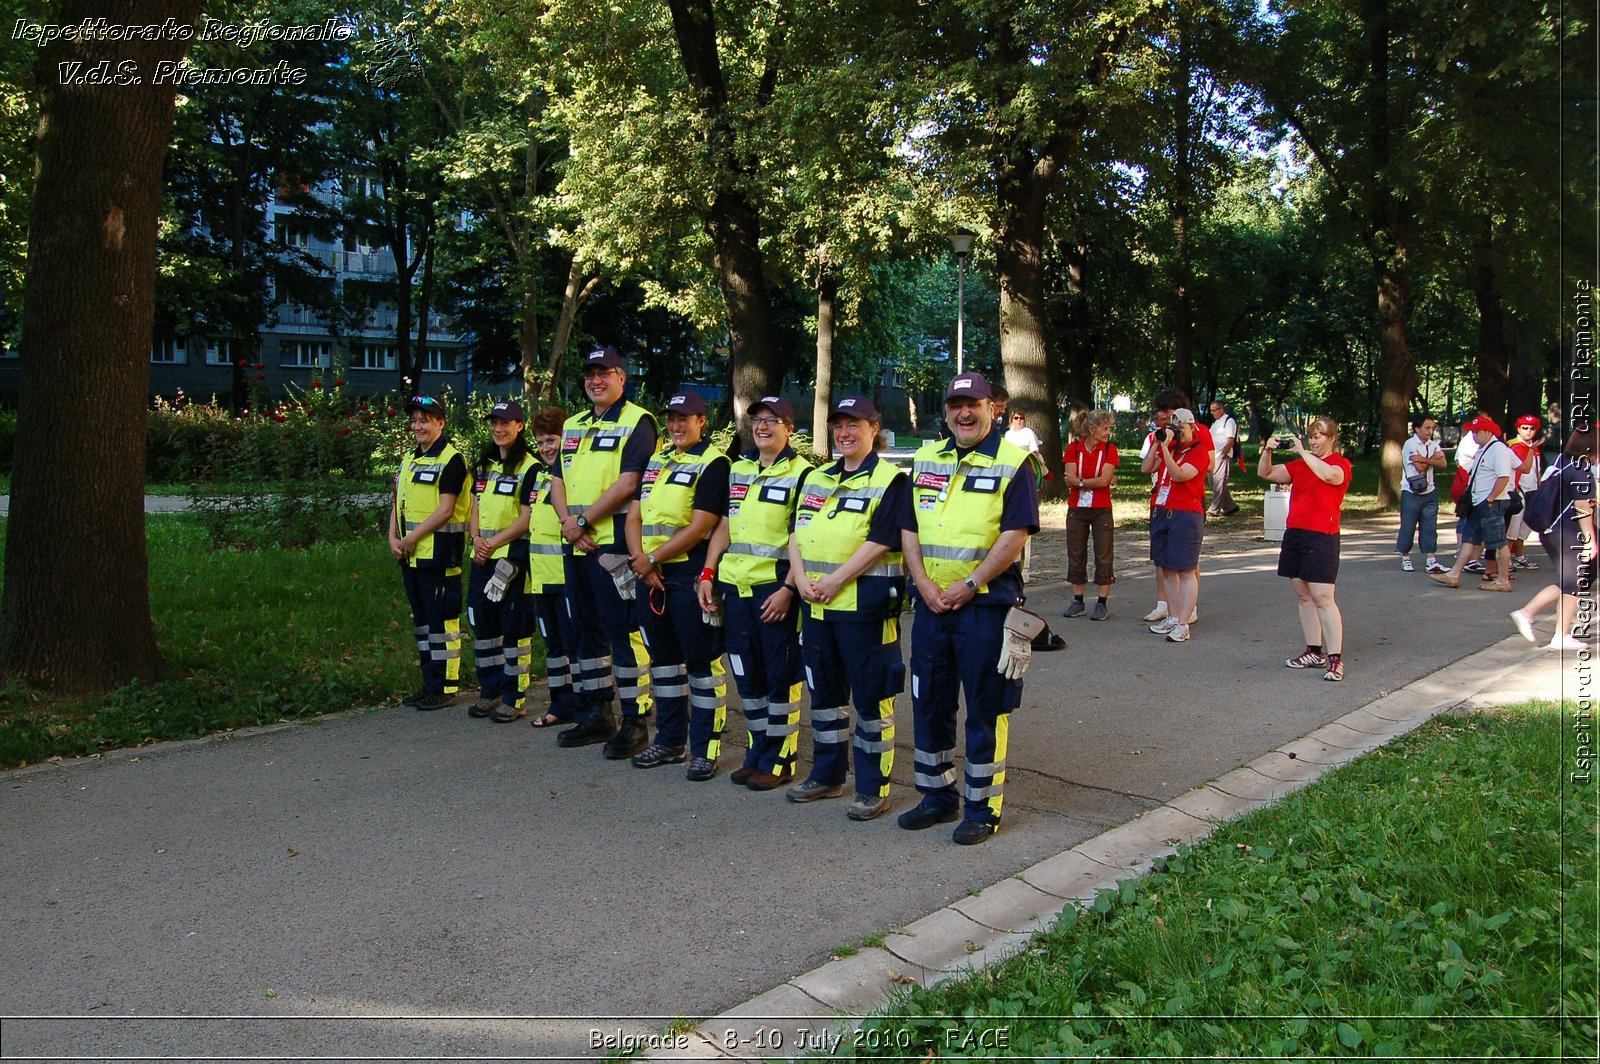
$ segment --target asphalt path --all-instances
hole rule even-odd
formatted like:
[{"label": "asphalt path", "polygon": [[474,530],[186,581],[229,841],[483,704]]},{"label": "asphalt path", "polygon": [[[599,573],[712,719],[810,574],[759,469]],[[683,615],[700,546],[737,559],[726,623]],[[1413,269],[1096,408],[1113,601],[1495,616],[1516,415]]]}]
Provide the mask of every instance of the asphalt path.
[{"label": "asphalt path", "polygon": [[6,960],[0,973],[0,1056],[199,1059],[225,1056],[552,1059],[601,1057],[606,1036],[658,1033],[675,1017],[710,1017],[828,959],[839,948],[895,928],[1075,844],[1510,634],[1505,614],[1542,583],[1543,571],[1520,577],[1517,595],[1443,589],[1395,564],[1392,518],[1347,526],[1338,593],[1346,624],[1347,679],[1339,685],[1282,666],[1302,646],[1291,591],[1275,573],[1276,550],[1233,521],[1208,526],[1199,619],[1191,642],[1171,645],[1136,622],[1153,597],[1141,532],[1123,536],[1110,622],[1065,621],[1061,532],[1036,541],[1031,605],[1052,619],[1068,649],[1036,656],[1011,731],[1004,830],[981,847],[954,847],[945,828],[905,833],[892,816],[913,804],[910,702],[900,699],[892,814],[868,825],[847,821],[842,800],[802,806],[728,785],[739,749],[725,751],[717,780],[691,784],[679,766],[646,771],[603,760],[598,747],[559,750],[550,731],[393,707],[5,774],[0,810],[0,915]]}]

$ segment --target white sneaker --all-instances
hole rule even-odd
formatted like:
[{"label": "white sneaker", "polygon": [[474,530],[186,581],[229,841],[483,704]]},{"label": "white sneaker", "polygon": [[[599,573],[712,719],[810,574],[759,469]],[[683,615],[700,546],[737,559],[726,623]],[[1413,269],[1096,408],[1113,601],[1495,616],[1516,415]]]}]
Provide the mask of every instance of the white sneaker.
[{"label": "white sneaker", "polygon": [[1146,623],[1157,622],[1161,622],[1169,617],[1168,604],[1164,601],[1158,600],[1152,610],[1142,618]]},{"label": "white sneaker", "polygon": [[1175,624],[1166,636],[1167,641],[1177,643],[1181,643],[1190,639],[1190,635],[1189,626],[1184,624]]},{"label": "white sneaker", "polygon": [[1537,641],[1531,626],[1530,620],[1521,610],[1511,611],[1509,616],[1520,635],[1531,643]]},{"label": "white sneaker", "polygon": [[1576,652],[1587,647],[1587,644],[1569,635],[1557,635],[1546,645],[1548,649],[1555,650],[1559,652]]},{"label": "white sneaker", "polygon": [[1183,628],[1187,627],[1183,625],[1174,618],[1168,617],[1158,623],[1150,626],[1148,630],[1153,634],[1166,635],[1178,628]]},{"label": "white sneaker", "polygon": [[1415,567],[1411,558],[1408,554],[1402,557],[1402,565],[1401,567],[1404,572],[1415,572]]},{"label": "white sneaker", "polygon": [[1198,610],[1196,606],[1192,611],[1188,619],[1187,623],[1191,625],[1198,621]]}]

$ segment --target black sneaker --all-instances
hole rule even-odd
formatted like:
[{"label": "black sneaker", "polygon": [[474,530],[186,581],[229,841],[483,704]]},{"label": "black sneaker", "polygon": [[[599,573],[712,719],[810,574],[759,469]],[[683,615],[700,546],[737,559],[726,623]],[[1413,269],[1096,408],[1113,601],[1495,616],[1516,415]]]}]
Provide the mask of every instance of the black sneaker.
[{"label": "black sneaker", "polygon": [[975,845],[984,842],[998,830],[998,825],[989,824],[971,819],[963,819],[954,831],[952,837],[953,841],[959,845]]},{"label": "black sneaker", "polygon": [[902,829],[915,831],[924,829],[940,824],[952,822],[960,817],[959,807],[946,805],[925,796],[916,806],[900,815],[897,822]]},{"label": "black sneaker", "polygon": [[443,709],[453,704],[454,698],[443,693],[425,693],[412,703],[415,709],[422,711],[435,711]]},{"label": "black sneaker", "polygon": [[1083,600],[1076,599],[1071,602],[1063,613],[1063,618],[1075,618],[1084,615],[1086,611],[1086,606]]},{"label": "black sneaker", "polygon": [[605,745],[603,753],[607,760],[624,760],[630,758],[644,750],[648,744],[648,734],[643,718],[635,717],[626,720],[621,724],[616,733]]},{"label": "black sneaker", "polygon": [[400,705],[414,708],[420,702],[429,697],[428,691],[422,690],[401,700]]},{"label": "black sneaker", "polygon": [[686,748],[681,746],[667,746],[659,744],[651,744],[644,750],[631,758],[631,764],[637,768],[651,768],[684,762],[687,758]]},{"label": "black sneaker", "polygon": [[691,781],[698,782],[703,782],[714,778],[717,773],[717,764],[715,760],[704,757],[697,757],[690,761],[686,773],[686,778]]},{"label": "black sneaker", "polygon": [[500,704],[499,699],[480,698],[468,707],[467,714],[473,718],[483,718],[488,716],[497,709]]}]

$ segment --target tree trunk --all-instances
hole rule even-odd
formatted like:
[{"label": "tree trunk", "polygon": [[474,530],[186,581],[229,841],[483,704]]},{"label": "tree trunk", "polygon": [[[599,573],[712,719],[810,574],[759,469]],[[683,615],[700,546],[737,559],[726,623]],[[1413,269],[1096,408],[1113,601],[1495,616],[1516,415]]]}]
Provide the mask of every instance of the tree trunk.
[{"label": "tree trunk", "polygon": [[816,383],[813,398],[813,450],[820,455],[832,457],[831,435],[827,429],[832,401],[834,350],[834,321],[838,281],[824,270],[818,281],[818,299],[816,359]]},{"label": "tree trunk", "polygon": [[1189,210],[1193,194],[1193,176],[1191,116],[1192,49],[1180,5],[1176,28],[1178,49],[1174,104],[1174,183],[1172,201],[1174,235],[1173,278],[1174,288],[1173,349],[1175,386],[1196,401],[1193,389],[1193,352],[1190,286]]},{"label": "tree trunk", "polygon": [[542,392],[542,385],[539,378],[539,361],[540,357],[537,313],[539,290],[539,279],[537,271],[525,265],[523,269],[523,295],[519,336],[519,353],[525,392],[533,400],[538,401]]},{"label": "tree trunk", "polygon": [[559,394],[559,381],[576,314],[600,280],[599,275],[586,277],[581,263],[575,256],[570,265],[561,308],[552,338],[550,353],[542,381],[536,373],[531,377],[525,372],[525,386],[531,398],[537,402],[545,395],[553,403]]},{"label": "tree trunk", "polygon": [[1492,224],[1486,217],[1479,221],[1479,233],[1474,242],[1474,261],[1471,268],[1471,282],[1479,314],[1478,340],[1476,358],[1478,372],[1477,399],[1479,408],[1486,411],[1507,429],[1511,367],[1511,355],[1506,316],[1491,255],[1493,247]]},{"label": "tree trunk", "polygon": [[[157,62],[181,60],[184,42],[59,42],[47,46],[38,65],[40,103],[36,179],[30,215],[16,439],[0,619],[0,669],[40,686],[61,691],[106,690],[134,679],[157,679],[166,671],[150,615],[143,503],[149,352],[153,326],[157,223],[161,204],[162,165],[172,125],[174,91],[152,83]],[[126,0],[115,2],[68,1],[58,15],[67,26],[100,17],[113,25],[195,21],[199,0]],[[107,73],[136,72],[140,80],[130,85],[62,85],[80,61],[86,73],[104,61]]]},{"label": "tree trunk", "polygon": [[751,441],[745,413],[750,403],[764,395],[776,394],[782,383],[779,351],[773,323],[760,243],[761,219],[759,206],[744,192],[757,165],[738,150],[719,55],[711,0],[668,0],[683,68],[707,123],[714,198],[703,223],[713,245],[713,265],[728,317],[733,412],[743,441]]},{"label": "tree trunk", "polygon": [[1022,410],[1039,434],[1048,468],[1057,475],[1042,485],[1044,497],[1055,498],[1061,494],[1061,442],[1054,370],[1046,342],[1043,260],[1046,200],[1059,168],[1058,155],[1047,149],[1036,161],[1022,148],[1007,161],[997,192],[1001,224],[997,233],[997,260],[1000,294],[1000,351],[1011,410]]},{"label": "tree trunk", "polygon": [[1365,102],[1371,123],[1371,219],[1378,302],[1380,365],[1379,421],[1382,434],[1381,469],[1378,497],[1380,507],[1398,505],[1402,448],[1409,431],[1408,417],[1411,399],[1420,381],[1406,338],[1409,290],[1408,243],[1411,217],[1408,202],[1395,194],[1389,173],[1391,165],[1388,75],[1389,20],[1387,0],[1364,0],[1363,19],[1369,46],[1369,73],[1365,88]]},{"label": "tree trunk", "polygon": [[[422,239],[422,276],[419,288],[415,356],[419,370],[425,370],[428,359],[428,343],[431,318],[431,303],[433,291],[435,241],[432,234],[431,214],[425,225]],[[419,371],[418,377],[419,383],[422,378]]]}]

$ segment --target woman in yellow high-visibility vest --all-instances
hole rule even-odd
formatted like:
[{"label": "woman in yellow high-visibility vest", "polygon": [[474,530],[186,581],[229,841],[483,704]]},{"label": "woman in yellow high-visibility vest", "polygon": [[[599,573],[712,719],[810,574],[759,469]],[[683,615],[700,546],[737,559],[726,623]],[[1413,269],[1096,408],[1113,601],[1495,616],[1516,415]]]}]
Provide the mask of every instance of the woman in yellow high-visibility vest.
[{"label": "woman in yellow high-visibility vest", "polygon": [[853,701],[857,717],[854,736],[855,797],[845,812],[853,820],[872,820],[887,811],[894,745],[893,702],[906,680],[899,645],[899,615],[905,587],[901,532],[914,526],[907,475],[874,453],[882,421],[871,399],[855,395],[837,402],[829,421],[840,460],[812,476],[798,504],[790,547],[792,577],[808,607],[802,630],[802,653],[810,699],[815,760],[808,778],[787,791],[788,800],[802,803],[843,795],[848,764],[845,748],[850,722],[846,706]]},{"label": "woman in yellow high-visibility vest", "polygon": [[512,399],[496,403],[488,413],[492,436],[475,465],[469,525],[472,565],[469,575],[469,620],[473,629],[475,657],[480,697],[467,711],[472,718],[490,717],[495,723],[510,723],[526,713],[523,703],[531,654],[531,631],[523,615],[527,607],[523,592],[528,577],[530,503],[535,481],[533,473],[536,462],[525,440],[525,417],[521,405]]}]

